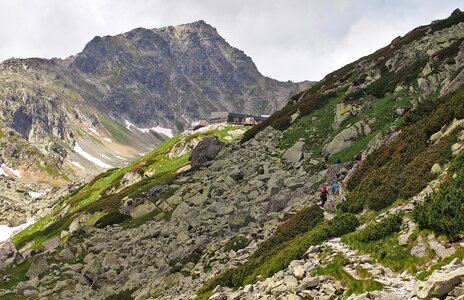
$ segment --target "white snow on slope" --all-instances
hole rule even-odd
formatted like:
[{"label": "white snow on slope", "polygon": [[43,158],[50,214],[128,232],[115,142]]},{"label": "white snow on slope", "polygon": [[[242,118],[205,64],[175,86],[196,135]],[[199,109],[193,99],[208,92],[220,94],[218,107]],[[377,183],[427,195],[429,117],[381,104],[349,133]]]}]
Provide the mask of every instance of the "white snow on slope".
[{"label": "white snow on slope", "polygon": [[89,130],[95,134],[95,135],[100,136],[100,134],[95,130],[97,129],[92,128],[88,128]]},{"label": "white snow on slope", "polygon": [[160,133],[169,137],[170,138],[174,137],[173,136],[172,129],[164,128],[158,125],[158,126],[150,128],[136,128],[145,133],[149,133],[150,130]]},{"label": "white snow on slope", "polygon": [[71,163],[75,166],[80,169],[84,169],[84,168],[80,163],[75,161],[71,161]]},{"label": "white snow on slope", "polygon": [[74,149],[74,151],[86,159],[99,166],[103,168],[112,168],[112,166],[104,162],[97,158],[86,152],[76,143]]},{"label": "white snow on slope", "polygon": [[148,128],[139,128],[127,120],[125,119],[126,128],[131,131],[132,131],[131,127],[133,127],[144,133],[149,133],[150,131],[151,130],[160,133],[169,137],[170,138],[174,137],[173,136],[172,129],[162,127],[158,125],[154,127]]},{"label": "white snow on slope", "polygon": [[110,138],[106,138],[105,136],[104,140],[108,141],[106,142],[112,143],[112,140]]},{"label": "white snow on slope", "polygon": [[15,227],[10,227],[6,225],[0,225],[0,242],[5,241],[17,231],[21,230],[31,225],[35,222],[34,220],[30,220],[25,223]]},{"label": "white snow on slope", "polygon": [[101,154],[102,157],[106,159],[111,160],[111,158],[103,154]]},{"label": "white snow on slope", "polygon": [[125,159],[125,158],[118,155],[114,155],[115,157],[121,160],[127,161],[127,159]]},{"label": "white snow on slope", "polygon": [[3,167],[0,166],[0,177],[2,175],[6,177],[10,177],[9,176],[4,170]]},{"label": "white snow on slope", "polygon": [[38,198],[45,195],[47,193],[41,192],[36,192],[30,191],[28,192],[29,196],[31,196],[33,198]]},{"label": "white snow on slope", "polygon": [[[19,171],[7,166],[4,164],[1,165],[1,166],[3,170],[4,173],[5,171],[5,169],[12,173],[15,176],[19,178],[21,178],[20,172]],[[1,170],[0,173],[1,175]]]},{"label": "white snow on slope", "polygon": [[128,121],[129,120],[124,119],[126,126],[126,127],[130,132],[131,130],[132,132],[131,127],[137,128],[135,125]]}]

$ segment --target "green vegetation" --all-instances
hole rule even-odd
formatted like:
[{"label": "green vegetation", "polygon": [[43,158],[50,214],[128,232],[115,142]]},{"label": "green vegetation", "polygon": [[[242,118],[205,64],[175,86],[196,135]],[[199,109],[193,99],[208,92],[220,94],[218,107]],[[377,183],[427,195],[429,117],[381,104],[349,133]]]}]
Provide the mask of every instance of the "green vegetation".
[{"label": "green vegetation", "polygon": [[[283,149],[287,149],[290,147],[301,138],[304,138],[309,151],[315,153],[320,153],[323,146],[321,142],[328,138],[333,131],[332,129],[332,125],[334,117],[334,110],[338,102],[343,98],[343,94],[340,94],[328,99],[326,103],[319,109],[318,109],[313,112],[299,118],[284,132],[284,136],[281,142],[280,147]],[[313,129],[312,130],[308,133],[309,129]]]},{"label": "green vegetation", "polygon": [[14,287],[19,283],[24,281],[27,280],[25,276],[31,265],[31,261],[29,260],[24,262],[17,266],[11,267],[9,267],[1,271],[0,275],[9,278],[9,280],[1,280],[0,283],[0,290],[5,290],[10,289]]},{"label": "green vegetation", "polygon": [[379,240],[388,236],[396,232],[400,231],[402,220],[403,215],[400,213],[390,215],[382,220],[378,222],[373,221],[364,228],[360,230],[353,234],[355,238],[362,242],[367,242]]},{"label": "green vegetation", "polygon": [[398,244],[398,234],[393,234],[377,240],[365,242],[360,241],[357,237],[357,233],[352,233],[342,237],[342,241],[351,247],[365,254],[369,254],[372,260],[392,269],[394,271],[400,273],[404,271],[407,271],[414,274],[423,269],[422,265],[430,259],[428,257],[418,258],[410,254],[410,248]]},{"label": "green vegetation", "polygon": [[424,270],[422,270],[417,274],[416,278],[419,280],[424,280],[430,276],[433,272],[448,264],[453,260],[456,258],[461,259],[461,261],[464,256],[464,248],[459,248],[454,254],[446,258],[442,259],[438,262],[434,263]]},{"label": "green vegetation", "polygon": [[101,119],[102,124],[108,131],[113,139],[120,143],[125,144],[129,144],[130,142],[128,136],[131,136],[128,134],[128,129],[116,122],[115,122],[108,118],[104,116],[100,116],[100,121]]},{"label": "green vegetation", "polygon": [[[313,206],[294,216],[288,221],[279,227],[275,234],[268,240],[262,243],[248,261],[215,277],[203,286],[198,292],[197,299],[206,299],[217,285],[226,286],[237,288],[246,284],[255,282],[258,275],[265,277],[270,277],[275,273],[287,267],[291,260],[300,259],[311,245],[316,245],[327,239],[345,234],[356,229],[358,222],[355,216],[348,214],[337,215],[334,219],[327,221],[322,221],[320,208]],[[316,216],[316,219],[311,222],[312,216]]]},{"label": "green vegetation", "polygon": [[334,257],[332,261],[327,263],[323,268],[319,268],[316,273],[319,275],[323,275],[332,277],[336,280],[341,282],[347,288],[344,294],[344,297],[347,297],[354,293],[355,294],[359,294],[370,291],[376,290],[380,290],[383,288],[383,284],[373,280],[368,272],[364,270],[359,271],[365,276],[361,280],[353,278],[350,274],[343,270],[343,266],[349,263],[349,260],[342,255],[343,254],[339,254]]},{"label": "green vegetation", "polygon": [[445,234],[451,236],[455,236],[464,231],[464,152],[462,151],[452,162],[448,170],[449,179],[443,183],[441,187],[426,198],[425,202],[416,206],[414,213],[414,218],[421,229],[428,229],[433,231],[438,234]]},{"label": "green vegetation", "polygon": [[371,209],[379,210],[390,205],[398,198],[408,198],[416,194],[426,186],[437,175],[431,174],[430,169],[434,163],[445,163],[451,159],[451,145],[456,141],[456,132],[431,145],[429,139],[431,135],[441,129],[443,125],[451,122],[455,118],[461,120],[464,116],[464,106],[462,106],[462,97],[464,97],[464,87],[453,94],[442,98],[438,101],[427,101],[417,109],[408,113],[400,126],[403,132],[394,141],[369,156],[356,170],[350,178],[347,184],[349,191],[347,200],[339,206],[343,211],[360,212],[366,206]]}]

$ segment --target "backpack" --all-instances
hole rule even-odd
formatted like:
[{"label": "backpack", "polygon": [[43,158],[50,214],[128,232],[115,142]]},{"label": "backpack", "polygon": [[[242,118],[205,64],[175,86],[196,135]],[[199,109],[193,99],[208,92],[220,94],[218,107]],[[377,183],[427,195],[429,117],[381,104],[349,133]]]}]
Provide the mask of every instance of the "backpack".
[{"label": "backpack", "polygon": [[323,185],[322,187],[321,185],[320,192],[322,193],[326,193],[327,191],[327,189],[325,185]]}]

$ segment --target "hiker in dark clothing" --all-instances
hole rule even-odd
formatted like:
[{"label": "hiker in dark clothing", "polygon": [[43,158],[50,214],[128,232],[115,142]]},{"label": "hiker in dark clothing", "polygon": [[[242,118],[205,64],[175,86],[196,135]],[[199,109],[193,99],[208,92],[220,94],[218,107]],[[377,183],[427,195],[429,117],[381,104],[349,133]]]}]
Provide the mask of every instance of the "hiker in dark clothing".
[{"label": "hiker in dark clothing", "polygon": [[326,185],[322,185],[320,188],[320,196],[322,203],[321,201],[321,206],[323,209],[325,202],[326,204],[327,198],[328,190]]},{"label": "hiker in dark clothing", "polygon": [[327,162],[330,156],[330,152],[328,152],[327,149],[324,153],[324,160]]},{"label": "hiker in dark clothing", "polygon": [[342,162],[340,158],[338,157],[336,161],[336,164],[341,164],[341,162]]}]

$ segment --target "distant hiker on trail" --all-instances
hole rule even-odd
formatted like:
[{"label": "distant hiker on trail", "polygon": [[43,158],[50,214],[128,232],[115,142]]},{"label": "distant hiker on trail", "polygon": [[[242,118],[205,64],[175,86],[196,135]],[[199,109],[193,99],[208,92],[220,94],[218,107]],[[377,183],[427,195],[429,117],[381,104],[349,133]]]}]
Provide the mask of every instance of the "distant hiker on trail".
[{"label": "distant hiker on trail", "polygon": [[330,157],[331,153],[326,150],[325,152],[324,150],[324,160],[327,162]]},{"label": "distant hiker on trail", "polygon": [[338,181],[337,182],[332,184],[331,187],[331,191],[333,195],[334,193],[334,195],[339,191],[340,185]]},{"label": "distant hiker on trail", "polygon": [[323,208],[325,203],[327,200],[327,196],[328,190],[326,185],[325,184],[321,186],[319,190],[321,194],[320,193],[321,202],[322,200],[321,204],[322,209]]},{"label": "distant hiker on trail", "polygon": [[337,166],[339,164],[341,164],[342,160],[338,157],[336,161]]}]

